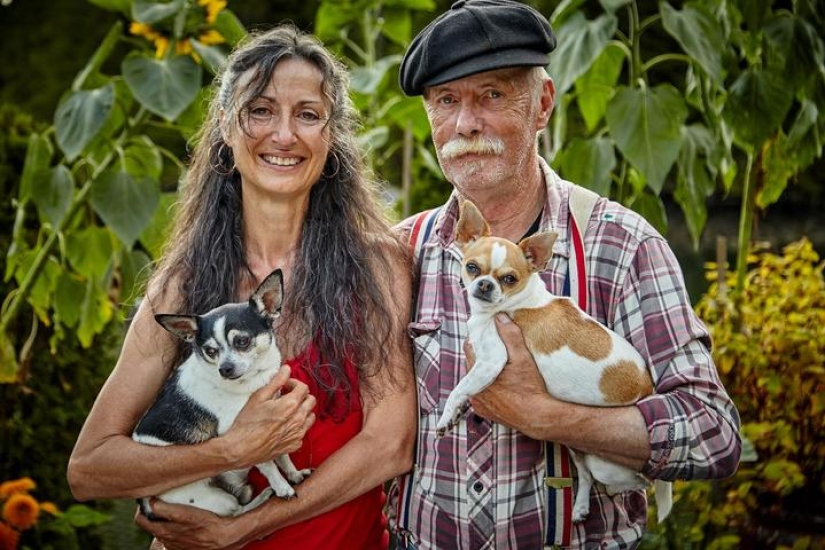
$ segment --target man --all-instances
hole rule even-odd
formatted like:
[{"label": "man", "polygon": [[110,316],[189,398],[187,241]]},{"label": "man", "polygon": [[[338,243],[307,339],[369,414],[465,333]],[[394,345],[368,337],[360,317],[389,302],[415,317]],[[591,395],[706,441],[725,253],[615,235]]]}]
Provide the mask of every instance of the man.
[{"label": "man", "polygon": [[574,185],[559,178],[538,154],[537,135],[547,124],[555,102],[555,87],[544,71],[556,42],[548,21],[533,8],[508,0],[460,0],[417,35],[402,61],[399,84],[407,95],[422,95],[440,164],[455,192],[437,212],[430,233],[419,215],[402,222],[400,229],[412,234],[419,277],[414,316],[409,327],[414,343],[419,395],[419,437],[413,473],[399,481],[391,505],[400,548],[445,549],[631,548],[638,544],[645,528],[647,503],[643,490],[609,496],[600,484],[593,488],[590,515],[581,523],[570,522],[570,504],[575,476],[568,461],[567,447],[601,456],[639,471],[647,479],[697,479],[730,476],[736,469],[740,453],[739,416],[721,383],[710,355],[708,332],[691,308],[678,263],[663,237],[638,215],[616,203],[600,198],[581,228],[588,275],[580,287],[590,296],[587,313],[628,339],[640,351],[650,367],[656,393],[633,406],[597,409],[551,399],[516,326],[503,317],[496,324],[508,348],[509,363],[495,383],[475,398],[460,424],[440,440],[434,428],[447,396],[471,364],[464,351],[468,305],[459,281],[461,253],[452,240],[460,197],[477,204],[495,235],[517,241],[535,231],[552,229],[560,234],[543,277],[552,293],[565,294],[574,251],[569,201]]}]

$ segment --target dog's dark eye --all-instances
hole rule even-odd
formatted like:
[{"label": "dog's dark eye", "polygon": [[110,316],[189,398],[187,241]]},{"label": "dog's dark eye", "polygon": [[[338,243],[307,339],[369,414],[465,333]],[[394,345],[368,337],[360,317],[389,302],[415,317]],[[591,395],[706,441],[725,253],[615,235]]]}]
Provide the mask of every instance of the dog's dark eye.
[{"label": "dog's dark eye", "polygon": [[475,275],[479,273],[479,268],[477,264],[473,262],[470,262],[466,264],[465,269],[469,275]]},{"label": "dog's dark eye", "polygon": [[250,336],[245,335],[237,336],[234,340],[234,347],[238,349],[245,350],[250,346],[251,342]]},{"label": "dog's dark eye", "polygon": [[504,284],[509,285],[514,285],[519,280],[513,275],[509,274],[502,277],[501,280]]},{"label": "dog's dark eye", "polygon": [[218,354],[218,349],[210,346],[205,346],[204,348],[203,346],[203,351],[206,356],[211,359],[214,359]]}]

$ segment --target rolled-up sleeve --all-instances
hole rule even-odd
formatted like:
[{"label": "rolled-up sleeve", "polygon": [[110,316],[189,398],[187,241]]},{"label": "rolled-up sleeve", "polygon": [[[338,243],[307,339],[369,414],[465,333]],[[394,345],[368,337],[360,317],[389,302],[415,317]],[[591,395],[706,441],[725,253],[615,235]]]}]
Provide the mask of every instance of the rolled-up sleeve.
[{"label": "rolled-up sleeve", "polygon": [[615,321],[624,327],[635,347],[643,351],[652,368],[655,387],[654,394],[638,402],[637,406],[645,420],[650,438],[651,456],[641,473],[650,479],[710,479],[731,476],[736,470],[741,452],[740,421],[738,413],[720,379],[710,352],[710,338],[707,328],[696,315],[691,305],[678,261],[663,238],[649,238],[640,243],[621,289]]}]

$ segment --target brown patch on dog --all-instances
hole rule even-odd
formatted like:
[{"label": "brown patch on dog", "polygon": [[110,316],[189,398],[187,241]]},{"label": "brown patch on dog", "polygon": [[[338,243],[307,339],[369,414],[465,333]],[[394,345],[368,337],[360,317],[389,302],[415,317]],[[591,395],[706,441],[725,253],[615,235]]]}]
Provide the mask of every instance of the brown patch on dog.
[{"label": "brown patch on dog", "polygon": [[536,353],[549,354],[567,345],[574,353],[592,361],[604,359],[609,355],[612,349],[612,342],[609,334],[604,327],[594,320],[587,317],[569,300],[559,300],[552,302],[545,308],[523,309],[514,312],[513,320],[522,330],[527,341]]},{"label": "brown patch on dog", "polygon": [[621,405],[637,402],[640,398],[652,394],[652,381],[648,372],[642,370],[633,362],[625,360],[620,360],[604,369],[599,386],[607,404],[614,405]]},{"label": "brown patch on dog", "polygon": [[459,219],[456,225],[456,231],[455,240],[459,247],[463,248],[472,243],[479,238],[489,236],[491,233],[489,226],[476,206],[467,199],[460,204],[460,214]]}]

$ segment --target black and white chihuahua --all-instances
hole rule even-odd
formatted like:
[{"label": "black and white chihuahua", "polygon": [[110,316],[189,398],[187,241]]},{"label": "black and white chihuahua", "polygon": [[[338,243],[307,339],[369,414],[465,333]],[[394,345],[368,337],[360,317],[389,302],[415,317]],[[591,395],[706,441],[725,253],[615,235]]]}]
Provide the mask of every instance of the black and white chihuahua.
[{"label": "black and white chihuahua", "polygon": [[[132,436],[134,440],[148,445],[195,444],[217,436],[228,430],[252,393],[269,383],[281,366],[281,357],[272,326],[273,321],[279,317],[283,296],[283,281],[281,269],[276,269],[259,286],[247,302],[226,304],[201,315],[158,314],[154,317],[165,329],[192,345],[192,354],[174,372],[162,387],[155,402],[136,426]],[[273,494],[282,498],[290,498],[296,493],[279,470],[294,484],[300,483],[311,471],[297,469],[285,453],[271,462],[256,465],[271,486],[253,500],[253,490],[247,479],[248,469],[230,471],[167,491],[157,497],[167,502],[191,505],[225,516],[234,516],[255,508]],[[142,514],[156,520],[147,497],[139,500]]]}]

